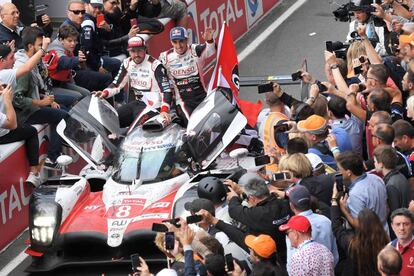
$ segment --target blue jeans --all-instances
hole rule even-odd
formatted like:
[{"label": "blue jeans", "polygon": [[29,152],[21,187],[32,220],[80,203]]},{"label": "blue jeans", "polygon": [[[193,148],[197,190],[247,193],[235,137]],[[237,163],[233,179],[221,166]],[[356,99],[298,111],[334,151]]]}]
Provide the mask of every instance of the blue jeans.
[{"label": "blue jeans", "polygon": [[27,119],[26,123],[31,124],[41,124],[48,123],[50,127],[50,134],[51,132],[49,143],[48,156],[51,161],[55,161],[58,156],[60,155],[62,146],[62,138],[57,134],[56,127],[60,121],[68,116],[67,112],[61,109],[56,109],[49,107],[40,107],[40,109],[34,113]]}]

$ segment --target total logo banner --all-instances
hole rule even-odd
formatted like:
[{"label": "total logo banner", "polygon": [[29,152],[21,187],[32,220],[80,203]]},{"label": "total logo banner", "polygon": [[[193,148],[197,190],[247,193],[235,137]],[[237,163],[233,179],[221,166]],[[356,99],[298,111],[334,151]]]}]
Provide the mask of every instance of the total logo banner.
[{"label": "total logo banner", "polygon": [[246,32],[268,11],[279,1],[277,0],[234,0],[216,1],[193,1],[188,7],[189,24],[188,27],[190,41],[193,43],[199,43],[203,30],[210,26],[215,30],[215,39],[218,35],[223,21],[227,22],[234,38],[237,39]]}]

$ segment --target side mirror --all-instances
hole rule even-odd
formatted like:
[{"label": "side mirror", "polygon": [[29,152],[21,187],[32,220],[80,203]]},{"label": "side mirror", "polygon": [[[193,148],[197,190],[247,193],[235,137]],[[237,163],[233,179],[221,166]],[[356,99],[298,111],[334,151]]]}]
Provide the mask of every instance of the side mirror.
[{"label": "side mirror", "polygon": [[239,149],[232,150],[229,154],[230,157],[237,160],[237,166],[239,166],[239,158],[241,158],[247,156],[248,152],[249,151],[245,148],[237,148]]},{"label": "side mirror", "polygon": [[66,166],[67,166],[73,162],[73,158],[70,156],[66,155],[62,155],[58,157],[56,161],[61,168],[62,166],[62,175],[66,174]]}]

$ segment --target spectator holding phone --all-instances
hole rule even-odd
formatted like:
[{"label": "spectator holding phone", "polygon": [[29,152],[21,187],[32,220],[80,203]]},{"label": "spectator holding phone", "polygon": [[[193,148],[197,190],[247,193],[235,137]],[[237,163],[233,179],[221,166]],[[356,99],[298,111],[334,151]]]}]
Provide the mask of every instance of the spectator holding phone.
[{"label": "spectator holding phone", "polygon": [[[24,26],[20,26],[20,12],[16,6],[12,3],[3,3],[0,7],[0,16],[1,20],[0,27],[0,43],[5,43],[9,42],[14,41],[16,49],[22,49],[23,45],[21,35]],[[51,37],[53,30],[50,23],[51,23],[50,18],[45,14],[42,19],[43,26],[38,26],[42,28],[46,36]]]},{"label": "spectator holding phone", "polygon": [[[330,250],[334,257],[334,262],[335,266],[338,263],[339,257],[335,238],[332,233],[331,222],[328,218],[322,215],[314,213],[311,209],[311,195],[308,189],[301,185],[297,185],[287,190],[287,196],[289,199],[290,207],[294,214],[304,216],[308,219],[312,227],[312,239],[319,243],[324,245]],[[297,250],[291,246],[290,241],[287,237],[286,239],[287,249],[287,266],[289,267],[290,263],[290,259]]]}]

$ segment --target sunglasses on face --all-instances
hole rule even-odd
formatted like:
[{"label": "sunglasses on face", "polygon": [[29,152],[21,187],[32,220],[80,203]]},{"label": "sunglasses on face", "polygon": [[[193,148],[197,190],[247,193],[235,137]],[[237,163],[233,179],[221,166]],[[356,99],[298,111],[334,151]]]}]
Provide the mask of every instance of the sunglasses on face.
[{"label": "sunglasses on face", "polygon": [[69,10],[76,15],[82,14],[83,16],[86,12],[86,10]]}]

